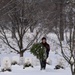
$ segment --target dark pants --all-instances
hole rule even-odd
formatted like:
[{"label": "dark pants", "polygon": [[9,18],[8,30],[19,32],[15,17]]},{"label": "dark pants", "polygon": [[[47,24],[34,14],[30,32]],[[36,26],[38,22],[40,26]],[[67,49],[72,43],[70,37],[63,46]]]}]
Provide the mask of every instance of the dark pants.
[{"label": "dark pants", "polygon": [[40,60],[41,70],[46,68],[46,60]]},{"label": "dark pants", "polygon": [[47,58],[43,60],[40,60],[41,70],[44,69],[46,69],[46,60],[49,56],[49,51],[47,49],[46,54],[47,52]]},{"label": "dark pants", "polygon": [[47,55],[47,59],[49,56],[49,51],[46,51]]}]

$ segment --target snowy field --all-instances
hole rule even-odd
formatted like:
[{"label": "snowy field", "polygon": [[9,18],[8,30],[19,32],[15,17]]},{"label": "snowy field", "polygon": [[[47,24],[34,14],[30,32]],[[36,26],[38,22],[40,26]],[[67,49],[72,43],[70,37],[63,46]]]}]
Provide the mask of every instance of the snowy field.
[{"label": "snowy field", "polygon": [[39,70],[39,66],[37,67],[31,68],[21,69],[24,67],[20,66],[15,65],[15,66],[12,67],[12,72],[6,72],[2,73],[1,71],[0,75],[26,75],[24,74],[29,75],[71,75],[70,70],[69,69],[61,70],[63,69],[57,70],[52,69],[55,67],[51,66],[47,66],[47,69],[45,71],[41,71]]},{"label": "snowy field", "polygon": [[[29,75],[71,75],[70,69],[69,66],[64,69],[55,70],[54,68],[58,60],[57,60],[59,56],[54,54],[54,52],[50,52],[50,57],[49,55],[50,59],[51,57],[52,63],[51,65],[47,65],[46,70],[42,70],[41,72],[39,64],[38,66],[34,66],[34,68],[29,67],[24,69],[23,70],[23,66],[19,66],[19,65],[12,66],[12,72],[7,72],[9,71],[4,72],[0,72],[0,75],[26,75],[24,74]],[[28,52],[26,52],[25,55],[25,57],[33,57],[33,55]],[[7,56],[9,56],[8,54]],[[5,56],[6,56],[6,55],[5,54]],[[11,56],[12,58],[12,55]]]},{"label": "snowy field", "polygon": [[[50,39],[56,39],[54,40],[58,42],[57,37],[55,35],[51,34],[47,36],[51,37],[46,39],[50,40],[48,41],[49,45],[50,43],[51,49],[49,57],[52,62],[51,65],[47,65],[46,70],[42,70],[41,72],[40,67],[40,65],[34,66],[34,68],[29,67],[24,69],[23,70],[23,66],[17,65],[11,67],[12,71],[11,72],[5,71],[7,72],[0,72],[0,74],[1,75],[71,75],[70,67],[69,66],[66,62],[65,60],[61,62],[61,58],[62,58],[60,50],[60,48],[56,46],[55,42],[52,40]],[[10,57],[12,59],[13,56],[18,56],[19,58],[19,55],[15,53],[4,53],[0,54],[0,71],[1,71],[1,61],[3,58],[4,57]],[[57,70],[54,69],[55,67],[60,61],[62,65],[62,63],[63,63],[65,67],[65,69],[61,69]],[[27,58],[25,57],[29,57],[33,58],[31,57],[35,58],[28,50],[26,53],[25,51],[24,57]],[[35,62],[34,60],[33,62]],[[53,42],[55,43],[52,43]]]}]

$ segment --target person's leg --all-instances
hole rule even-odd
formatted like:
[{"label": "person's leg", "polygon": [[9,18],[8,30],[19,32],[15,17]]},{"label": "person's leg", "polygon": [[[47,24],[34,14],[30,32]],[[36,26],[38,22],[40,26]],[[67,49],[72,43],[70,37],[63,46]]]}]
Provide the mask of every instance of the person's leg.
[{"label": "person's leg", "polygon": [[40,61],[40,69],[41,71],[43,67],[43,63],[41,59]]},{"label": "person's leg", "polygon": [[42,60],[41,62],[40,60],[41,70],[46,68],[46,60]]},{"label": "person's leg", "polygon": [[40,60],[41,71],[42,69],[46,69],[46,60]]},{"label": "person's leg", "polygon": [[43,61],[44,65],[43,68],[46,69],[46,60]]},{"label": "person's leg", "polygon": [[43,59],[42,61],[42,69],[44,69],[45,65],[45,61]]}]

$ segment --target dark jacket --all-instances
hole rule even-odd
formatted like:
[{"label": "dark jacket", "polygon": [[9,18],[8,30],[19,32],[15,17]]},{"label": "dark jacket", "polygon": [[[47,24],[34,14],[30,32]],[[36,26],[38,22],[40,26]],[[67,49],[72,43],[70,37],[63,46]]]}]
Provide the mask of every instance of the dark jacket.
[{"label": "dark jacket", "polygon": [[42,43],[45,48],[46,48],[47,57],[48,59],[50,48],[49,44],[46,42],[47,43]]}]

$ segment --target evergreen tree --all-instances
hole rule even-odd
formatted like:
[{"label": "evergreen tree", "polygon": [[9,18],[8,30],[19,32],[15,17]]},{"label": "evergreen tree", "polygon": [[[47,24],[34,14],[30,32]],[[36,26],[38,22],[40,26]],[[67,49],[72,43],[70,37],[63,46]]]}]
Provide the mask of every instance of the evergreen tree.
[{"label": "evergreen tree", "polygon": [[47,58],[46,49],[41,43],[36,43],[35,45],[34,43],[30,51],[30,52],[40,60],[45,60]]}]

